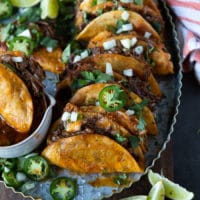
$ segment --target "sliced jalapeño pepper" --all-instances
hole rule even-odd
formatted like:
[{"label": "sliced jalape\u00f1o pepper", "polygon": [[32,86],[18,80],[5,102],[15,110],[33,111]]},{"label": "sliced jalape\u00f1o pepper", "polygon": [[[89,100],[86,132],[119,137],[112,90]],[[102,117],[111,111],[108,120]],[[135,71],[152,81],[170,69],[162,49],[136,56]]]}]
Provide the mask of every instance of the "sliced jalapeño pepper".
[{"label": "sliced jalape\u00f1o pepper", "polygon": [[8,172],[3,172],[2,175],[3,181],[4,181],[6,185],[16,188],[20,187],[23,183],[23,181],[21,181],[17,180],[16,176],[16,172],[14,171],[10,171]]},{"label": "sliced jalape\u00f1o pepper", "polygon": [[42,180],[48,177],[49,173],[49,165],[47,161],[42,157],[37,155],[36,155],[27,158],[24,163],[23,169],[26,174],[29,178],[33,180],[38,181]]},{"label": "sliced jalape\u00f1o pepper", "polygon": [[13,7],[10,1],[11,0],[1,0],[0,3],[0,19],[3,19],[11,16],[13,12]]},{"label": "sliced jalape\u00f1o pepper", "polygon": [[52,181],[52,182],[50,186],[50,193],[54,200],[71,200],[75,197],[76,193],[77,187],[76,181],[71,179],[67,177],[59,177]]},{"label": "sliced jalape\u00f1o pepper", "polygon": [[25,53],[27,55],[31,55],[33,51],[35,46],[34,47],[34,43],[30,38],[22,36],[16,36],[18,37],[14,37],[12,40],[11,39],[8,43],[9,50],[16,51],[21,51]]},{"label": "sliced jalape\u00f1o pepper", "polygon": [[112,112],[116,111],[120,109],[125,105],[126,101],[126,94],[124,90],[119,87],[121,86],[115,85],[109,85],[111,86],[107,86],[102,89],[99,94],[99,100],[100,106],[104,108],[107,111]]}]

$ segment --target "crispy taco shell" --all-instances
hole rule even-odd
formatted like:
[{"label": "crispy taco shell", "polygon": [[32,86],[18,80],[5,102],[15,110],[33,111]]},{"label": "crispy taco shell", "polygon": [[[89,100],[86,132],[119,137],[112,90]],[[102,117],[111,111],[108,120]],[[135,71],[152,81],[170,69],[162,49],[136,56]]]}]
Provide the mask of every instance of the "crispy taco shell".
[{"label": "crispy taco shell", "polygon": [[[119,7],[123,7],[125,10],[132,11],[136,12],[143,16],[157,31],[163,35],[164,31],[164,22],[159,10],[158,10],[157,6],[154,1],[150,0],[145,0],[142,5],[138,5],[134,3],[126,3],[119,1],[118,0],[118,5],[113,1],[108,1],[100,3],[96,5],[93,5],[94,0],[85,0],[78,4],[77,7],[75,23],[79,30],[81,30],[89,21],[94,19],[95,18],[99,15],[99,11],[101,11],[101,14],[113,10],[118,10]],[[85,13],[87,13],[87,20],[85,20]]]},{"label": "crispy taco shell", "polygon": [[[123,11],[118,10],[116,11],[111,11],[103,14],[91,21],[76,37],[77,40],[83,40],[88,41],[98,34],[99,33],[108,29],[108,27],[116,27],[117,21],[122,19],[122,15]],[[129,17],[128,22],[132,24],[133,26],[135,31],[142,35],[144,35],[146,31],[147,32],[151,33],[153,38],[159,41],[161,40],[160,36],[146,20],[138,14],[134,12],[130,11],[126,11],[129,13]]]},{"label": "crispy taco shell", "polygon": [[61,48],[57,48],[53,50],[51,51],[53,52],[48,52],[47,49],[42,47],[33,52],[32,58],[37,62],[39,63],[39,64],[43,69],[44,70],[49,71],[55,73],[60,73],[64,71],[65,67],[64,63],[61,60],[62,54],[62,50]]},{"label": "crispy taco shell", "polygon": [[105,172],[109,173],[116,172],[143,172],[143,169],[140,168],[138,164],[128,151],[120,145],[113,140],[105,136],[97,134],[83,134],[67,138],[61,139],[49,145],[43,150],[42,155],[51,163],[60,167],[73,171],[81,173],[98,173]]},{"label": "crispy taco shell", "polygon": [[[163,44],[142,38],[139,36],[134,32],[132,32],[129,34],[115,36],[111,33],[107,31],[105,31],[98,34],[98,35],[91,39],[87,47],[92,49],[97,47],[102,48],[103,48],[103,43],[107,41],[112,40],[114,39],[117,43],[118,44],[118,48],[123,46],[120,45],[120,40],[127,39],[137,38],[137,42],[136,45],[140,45],[144,47],[144,53],[139,56],[135,55],[132,53],[134,57],[140,61],[144,60],[147,62],[149,62],[145,56],[148,54],[148,59],[152,59],[153,63],[154,61],[154,66],[152,67],[152,71],[157,74],[164,75],[171,74],[174,72],[172,60],[171,62],[171,56],[165,49]],[[155,49],[151,52],[149,51],[153,48]],[[132,51],[132,49],[129,50]]]},{"label": "crispy taco shell", "polygon": [[[82,88],[77,91],[70,100],[69,102],[78,106],[90,105],[94,105],[98,100],[98,96],[101,90],[105,87],[114,84],[100,83],[96,83],[98,84],[93,84]],[[147,125],[146,124],[147,133],[152,134],[157,134],[158,132],[158,130],[153,114],[148,107],[144,107],[143,114],[145,120]],[[138,97],[135,93],[131,92],[127,92],[127,100],[126,104],[127,106],[131,106],[134,102],[137,103],[141,102],[142,101],[140,97]]]},{"label": "crispy taco shell", "polygon": [[1,81],[0,88],[1,93],[0,98],[0,114],[7,123],[16,130],[21,133],[26,133],[29,131],[32,124],[33,118],[33,104],[31,96],[26,86],[22,80],[12,71],[6,67],[2,64],[0,64],[0,83]]},{"label": "crispy taco shell", "polygon": [[[145,70],[148,70],[144,63],[141,62],[132,57],[128,57],[118,54],[111,54],[107,53],[109,54],[100,54],[93,56],[93,62],[98,66],[102,68],[105,68],[106,64],[106,62],[111,63],[113,70],[120,74],[123,74],[123,70],[128,69],[133,69],[134,73],[136,73],[139,77],[144,78],[145,74]],[[152,73],[150,73],[147,81],[149,83],[152,93],[159,98],[163,95],[162,94],[159,86],[157,82]]]},{"label": "crispy taco shell", "polygon": [[[100,3],[96,5],[93,5],[93,0],[83,0],[83,1],[79,3],[79,9],[88,12],[86,13],[96,14],[101,8],[101,10],[104,9],[111,7],[112,9],[114,2],[112,1],[108,1]],[[150,9],[156,13],[154,14],[161,15],[159,10],[158,10],[157,6],[154,1],[150,0],[144,0],[142,5],[138,5],[133,3],[124,3],[120,1],[118,2],[118,6],[125,6],[126,8],[126,5],[132,8],[136,11],[138,12],[142,11],[146,11],[146,12]]]}]

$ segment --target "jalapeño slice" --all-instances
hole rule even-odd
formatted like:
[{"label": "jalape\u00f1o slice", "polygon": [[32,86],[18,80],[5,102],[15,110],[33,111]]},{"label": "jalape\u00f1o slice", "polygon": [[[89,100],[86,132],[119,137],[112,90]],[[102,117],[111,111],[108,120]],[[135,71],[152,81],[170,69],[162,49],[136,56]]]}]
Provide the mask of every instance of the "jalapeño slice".
[{"label": "jalape\u00f1o slice", "polygon": [[120,86],[116,85],[110,85],[105,87],[100,91],[99,96],[99,100],[100,106],[104,108],[106,111],[113,112],[118,110],[122,108],[126,103],[126,94],[125,92]]},{"label": "jalape\u00f1o slice", "polygon": [[75,197],[77,188],[76,181],[71,179],[67,177],[59,177],[52,181],[52,182],[50,186],[50,193],[54,200],[71,200]]},{"label": "jalape\u00f1o slice", "polygon": [[20,51],[24,52],[27,56],[32,54],[33,51],[35,46],[34,47],[34,43],[30,38],[22,36],[16,36],[18,37],[14,37],[12,40],[11,39],[8,43],[9,50],[16,51]]},{"label": "jalape\u00f1o slice", "polygon": [[6,185],[9,186],[16,188],[20,187],[23,183],[23,181],[19,181],[16,176],[16,172],[14,171],[10,171],[8,172],[4,172],[2,173],[2,177]]},{"label": "jalape\u00f1o slice", "polygon": [[27,158],[24,163],[24,171],[29,178],[33,180],[38,181],[42,180],[48,177],[49,173],[49,165],[47,161],[42,157],[37,155],[36,155]]}]

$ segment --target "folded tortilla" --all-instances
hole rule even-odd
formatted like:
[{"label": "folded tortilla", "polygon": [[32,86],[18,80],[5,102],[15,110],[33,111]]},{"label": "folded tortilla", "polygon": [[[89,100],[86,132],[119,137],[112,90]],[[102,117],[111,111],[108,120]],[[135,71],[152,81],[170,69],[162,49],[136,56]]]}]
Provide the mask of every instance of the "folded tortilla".
[{"label": "folded tortilla", "polygon": [[[98,34],[99,33],[110,29],[110,27],[116,28],[118,20],[122,20],[122,15],[124,11],[116,10],[117,11],[113,11],[107,12],[101,15],[90,22],[76,37],[77,40],[83,40],[88,41]],[[152,34],[152,38],[157,39],[155,40],[161,41],[161,39],[159,35],[153,28],[143,17],[136,13],[131,11],[127,11],[129,15],[129,17],[127,23],[128,23],[132,24],[133,28],[133,30],[144,36],[146,31]]]},{"label": "folded tortilla", "polygon": [[69,170],[80,173],[103,173],[122,172],[126,173],[131,172],[143,172],[143,171],[131,154],[124,148],[113,140],[103,135],[92,133],[94,134],[82,134],[66,138],[61,139],[49,145],[43,150],[42,154],[50,163]]},{"label": "folded tortilla", "polygon": [[[76,92],[69,101],[69,102],[78,106],[82,106],[95,105],[95,104],[98,100],[98,97],[101,90],[105,87],[114,84],[102,83],[98,83],[87,86],[86,86],[76,91]],[[153,114],[147,106],[145,106],[143,110],[143,116],[146,122],[146,129],[148,134],[152,134],[154,135],[158,133],[158,129]],[[136,93],[126,91],[127,95],[127,99],[126,106],[130,106],[133,105],[134,101],[136,103],[139,103],[143,100],[135,94]]]},{"label": "folded tortilla", "polygon": [[[105,31],[98,34],[98,35],[91,39],[88,45],[88,48],[93,49],[98,48],[103,49],[103,44],[108,41],[115,40],[117,45],[116,49],[121,49],[121,55],[130,56],[131,56],[142,62],[144,61],[152,67],[152,71],[156,74],[165,75],[174,73],[173,64],[171,60],[171,56],[167,51],[162,43],[158,42],[154,42],[153,40],[143,38],[139,36],[136,32],[132,32],[128,34],[118,35],[117,36],[107,31]],[[133,38],[137,40],[136,44],[128,49],[124,52],[124,48],[122,44],[121,45],[121,40],[127,40],[127,39],[131,41]],[[138,55],[134,53],[134,48],[138,46],[142,46],[144,50],[142,54],[138,56]],[[102,50],[105,52],[103,53],[115,51],[115,47],[113,49],[109,50]]]},{"label": "folded tortilla", "polygon": [[2,64],[0,64],[0,83],[1,81],[0,88],[1,93],[0,98],[0,114],[9,126],[10,126],[16,130],[20,133],[27,133],[30,129],[32,124],[33,118],[33,105],[32,98],[26,86],[22,80],[12,71]]}]

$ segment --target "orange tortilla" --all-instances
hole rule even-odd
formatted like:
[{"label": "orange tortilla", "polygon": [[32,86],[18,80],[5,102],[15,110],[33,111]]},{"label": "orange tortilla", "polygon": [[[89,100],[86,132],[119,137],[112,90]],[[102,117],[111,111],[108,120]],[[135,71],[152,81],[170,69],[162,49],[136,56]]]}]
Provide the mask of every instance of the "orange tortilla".
[{"label": "orange tortilla", "polygon": [[135,172],[139,173],[144,171],[141,169],[136,161],[127,150],[113,140],[105,136],[93,133],[95,134],[82,134],[70,137],[61,139],[49,145],[43,150],[42,154],[50,163],[66,169],[72,171],[80,173],[103,173],[122,172],[127,173],[131,172]]},{"label": "orange tortilla", "polygon": [[16,130],[21,133],[26,133],[29,131],[32,124],[33,118],[33,105],[32,98],[26,86],[22,80],[12,71],[6,67],[2,64],[0,64],[0,89],[1,93],[0,98],[0,114],[7,123],[8,125],[12,127]]}]

